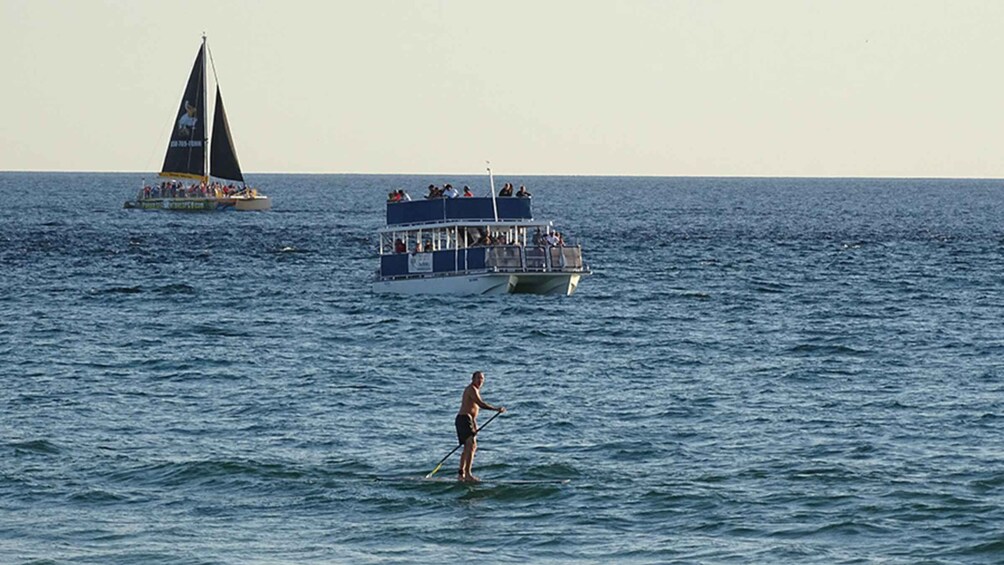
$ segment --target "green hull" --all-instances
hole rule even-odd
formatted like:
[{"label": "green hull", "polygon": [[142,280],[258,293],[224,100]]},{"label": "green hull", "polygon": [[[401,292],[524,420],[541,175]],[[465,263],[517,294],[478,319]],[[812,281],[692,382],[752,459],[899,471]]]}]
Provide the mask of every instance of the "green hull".
[{"label": "green hull", "polygon": [[136,201],[130,201],[125,203],[125,208],[131,208],[149,210],[160,210],[183,211],[202,212],[223,210],[234,207],[236,202],[232,199],[198,198],[169,198],[165,199],[144,199]]}]

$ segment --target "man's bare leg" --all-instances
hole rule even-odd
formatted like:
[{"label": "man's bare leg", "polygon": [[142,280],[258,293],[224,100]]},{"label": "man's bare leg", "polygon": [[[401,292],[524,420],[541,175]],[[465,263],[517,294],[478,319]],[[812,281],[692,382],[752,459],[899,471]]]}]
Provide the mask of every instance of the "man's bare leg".
[{"label": "man's bare leg", "polygon": [[472,437],[465,442],[464,454],[461,460],[462,461],[461,480],[473,482],[479,481],[479,479],[473,475],[471,471],[474,457],[477,449],[477,445],[476,438]]},{"label": "man's bare leg", "polygon": [[467,470],[469,467],[468,461],[470,457],[470,438],[465,443],[462,452],[458,473],[458,480],[462,481],[466,480],[467,474]]}]

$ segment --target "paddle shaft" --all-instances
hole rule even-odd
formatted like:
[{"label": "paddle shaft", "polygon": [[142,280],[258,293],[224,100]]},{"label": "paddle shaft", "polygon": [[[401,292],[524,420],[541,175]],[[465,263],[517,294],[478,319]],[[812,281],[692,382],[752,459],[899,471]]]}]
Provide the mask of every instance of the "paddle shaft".
[{"label": "paddle shaft", "polygon": [[[460,444],[455,447],[445,456],[439,461],[434,470],[429,473],[425,478],[431,478],[441,467],[444,462],[464,444]],[[477,430],[474,434],[475,437],[485,427],[493,420],[503,412],[498,412],[494,415],[481,426]]]}]

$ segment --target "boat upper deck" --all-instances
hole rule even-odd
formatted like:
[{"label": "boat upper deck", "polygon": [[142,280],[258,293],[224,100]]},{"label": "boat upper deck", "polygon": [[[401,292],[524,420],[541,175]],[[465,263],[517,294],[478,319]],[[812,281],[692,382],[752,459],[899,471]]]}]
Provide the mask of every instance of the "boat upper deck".
[{"label": "boat upper deck", "polygon": [[495,221],[497,208],[497,220],[502,221],[533,221],[530,198],[503,197],[495,199],[494,206],[492,197],[460,197],[458,198],[441,198],[396,202],[387,202],[386,216],[387,226],[405,226],[462,221]]}]

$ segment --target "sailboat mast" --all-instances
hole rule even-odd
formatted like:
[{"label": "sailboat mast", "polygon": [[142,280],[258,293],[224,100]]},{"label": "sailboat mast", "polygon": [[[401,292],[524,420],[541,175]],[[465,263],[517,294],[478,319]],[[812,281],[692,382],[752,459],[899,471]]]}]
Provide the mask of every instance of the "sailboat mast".
[{"label": "sailboat mast", "polygon": [[[206,119],[206,126],[203,130],[203,152],[205,176],[203,181],[208,185],[210,176],[209,145],[209,125],[208,120],[209,114],[208,107],[202,110],[204,113],[204,119]],[[202,41],[202,59],[203,63],[202,70],[202,77],[203,99],[208,101],[208,90],[206,60],[206,54],[207,50],[206,43],[207,38],[203,32]]]}]

